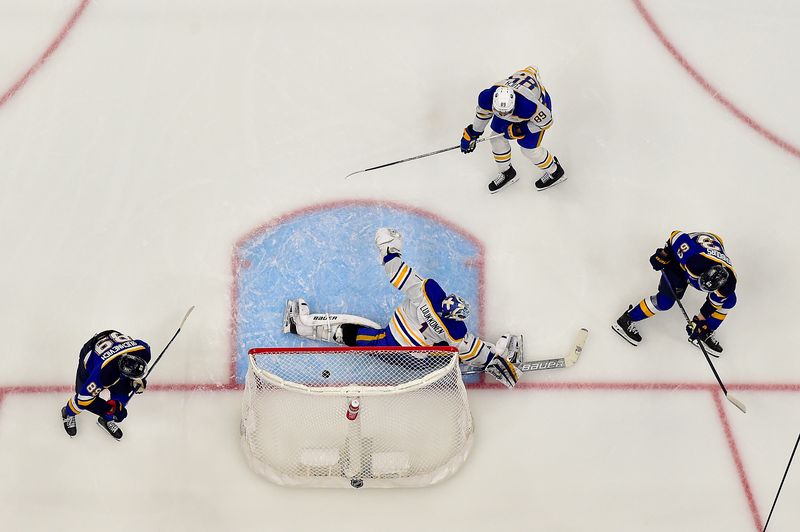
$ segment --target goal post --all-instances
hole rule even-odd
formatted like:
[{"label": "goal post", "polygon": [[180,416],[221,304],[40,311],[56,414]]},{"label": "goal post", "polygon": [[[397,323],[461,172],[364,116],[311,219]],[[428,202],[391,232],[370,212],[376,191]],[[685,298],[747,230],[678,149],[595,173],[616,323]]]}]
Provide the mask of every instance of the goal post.
[{"label": "goal post", "polygon": [[279,485],[310,487],[420,487],[436,483],[452,475],[467,458],[472,444],[473,423],[455,349],[448,347],[405,348],[401,347],[323,347],[319,348],[259,348],[250,350],[242,407],[241,444],[251,468]]}]

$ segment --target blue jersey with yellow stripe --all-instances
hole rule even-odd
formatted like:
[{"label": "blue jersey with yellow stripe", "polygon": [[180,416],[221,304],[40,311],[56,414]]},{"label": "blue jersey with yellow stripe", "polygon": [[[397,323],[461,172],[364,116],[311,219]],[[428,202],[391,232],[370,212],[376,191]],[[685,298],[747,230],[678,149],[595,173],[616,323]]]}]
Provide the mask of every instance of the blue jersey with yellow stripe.
[{"label": "blue jersey with yellow stripe", "polygon": [[148,344],[142,340],[134,339],[117,331],[109,330],[96,335],[86,343],[80,351],[76,384],[75,394],[69,401],[67,406],[71,414],[76,414],[89,408],[103,390],[110,389],[112,399],[127,405],[129,395],[132,390],[129,379],[125,378],[120,372],[118,364],[119,357],[125,354],[132,354],[140,357],[146,362],[150,362],[151,354]]},{"label": "blue jersey with yellow stripe", "polygon": [[722,264],[730,273],[728,280],[718,291],[713,293],[723,298],[732,295],[736,286],[736,274],[730,259],[725,252],[722,240],[718,235],[708,232],[698,232],[686,233],[679,231],[672,231],[667,243],[677,258],[679,266],[685,273],[689,284],[695,288],[701,290],[699,283],[700,276],[714,264]]},{"label": "blue jersey with yellow stripe", "polygon": [[723,265],[729,272],[728,280],[718,290],[709,293],[699,313],[707,320],[711,330],[716,330],[726,318],[729,310],[733,308],[737,302],[735,291],[737,284],[737,277],[731,261],[725,250],[722,238],[712,232],[698,232],[686,233],[679,231],[672,231],[666,245],[671,249],[678,261],[678,266],[685,275],[687,283],[696,289],[701,290],[699,281],[702,274],[715,264]]}]

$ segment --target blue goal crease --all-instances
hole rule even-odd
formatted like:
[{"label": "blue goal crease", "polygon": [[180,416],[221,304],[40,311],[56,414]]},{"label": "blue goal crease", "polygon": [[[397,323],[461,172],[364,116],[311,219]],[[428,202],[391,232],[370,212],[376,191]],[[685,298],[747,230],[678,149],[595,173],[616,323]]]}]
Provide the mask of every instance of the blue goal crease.
[{"label": "blue goal crease", "polygon": [[416,210],[406,210],[399,206],[346,204],[307,212],[265,229],[239,245],[234,280],[237,292],[235,332],[236,380],[241,384],[247,369],[247,351],[255,347],[291,347],[324,345],[282,332],[283,311],[287,300],[302,297],[307,301],[312,312],[337,312],[363,316],[385,326],[394,308],[403,300],[402,293],[389,284],[374,245],[374,232],[381,227],[397,228],[404,236],[403,256],[422,276],[436,279],[448,293],[458,293],[472,304],[472,313],[466,324],[470,330],[477,330],[479,313],[480,247],[475,241],[442,221]]}]

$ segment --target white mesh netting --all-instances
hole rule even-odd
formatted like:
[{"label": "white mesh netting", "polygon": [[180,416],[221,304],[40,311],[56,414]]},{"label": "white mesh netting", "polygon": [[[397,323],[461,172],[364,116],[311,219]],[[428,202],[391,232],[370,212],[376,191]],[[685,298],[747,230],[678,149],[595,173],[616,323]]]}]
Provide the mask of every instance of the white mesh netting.
[{"label": "white mesh netting", "polygon": [[[433,484],[453,474],[467,458],[472,442],[473,424],[455,350],[447,348],[333,348],[251,349],[242,408],[241,443],[251,467],[275,483],[293,486],[318,487],[414,487]],[[358,401],[358,413],[354,420],[347,419],[348,408],[354,399]]]}]

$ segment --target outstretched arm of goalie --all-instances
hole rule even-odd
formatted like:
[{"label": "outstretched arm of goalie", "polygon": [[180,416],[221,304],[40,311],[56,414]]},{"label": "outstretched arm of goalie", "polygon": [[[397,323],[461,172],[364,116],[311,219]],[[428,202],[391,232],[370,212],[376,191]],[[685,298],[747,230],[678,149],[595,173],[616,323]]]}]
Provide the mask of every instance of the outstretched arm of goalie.
[{"label": "outstretched arm of goalie", "polygon": [[[525,372],[558,369],[570,367],[577,363],[584,347],[588,336],[588,330],[582,327],[576,334],[575,341],[570,350],[565,356],[557,358],[541,359],[526,361],[513,364],[519,372]],[[483,372],[485,370],[476,368],[462,369],[462,375],[474,374]]]}]

